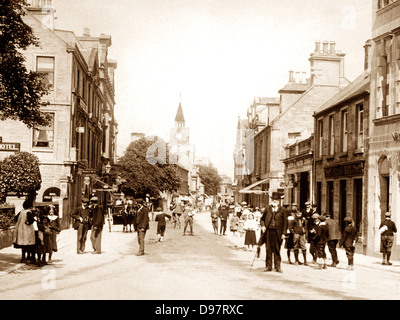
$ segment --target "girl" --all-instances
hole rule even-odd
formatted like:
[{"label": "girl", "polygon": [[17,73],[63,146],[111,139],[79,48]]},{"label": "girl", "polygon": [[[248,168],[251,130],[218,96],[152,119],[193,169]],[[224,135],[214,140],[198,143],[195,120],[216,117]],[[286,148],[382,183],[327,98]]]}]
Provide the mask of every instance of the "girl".
[{"label": "girl", "polygon": [[254,217],[254,213],[251,213],[247,215],[247,219],[244,224],[245,236],[244,244],[247,246],[247,250],[248,248],[249,250],[251,245],[251,251],[255,245],[257,244],[256,235],[257,226],[257,222]]}]

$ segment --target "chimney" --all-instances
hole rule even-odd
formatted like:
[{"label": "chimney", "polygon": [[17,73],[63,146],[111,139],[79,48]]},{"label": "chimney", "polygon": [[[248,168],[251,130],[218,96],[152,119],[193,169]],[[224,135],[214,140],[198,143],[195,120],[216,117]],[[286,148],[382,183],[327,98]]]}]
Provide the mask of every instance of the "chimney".
[{"label": "chimney", "polygon": [[316,41],[315,44],[315,53],[318,53],[316,54],[320,53],[320,41]]},{"label": "chimney", "polygon": [[85,27],[83,32],[83,36],[86,37],[90,37],[90,29],[86,27]]},{"label": "chimney", "polygon": [[295,81],[296,83],[300,83],[301,82],[300,73],[301,72],[296,72]]},{"label": "chimney", "polygon": [[364,46],[365,57],[364,58],[364,70],[370,70],[370,66],[371,48],[372,42],[370,38],[369,40],[367,40]]},{"label": "chimney", "polygon": [[289,72],[289,83],[293,83],[294,81],[294,72],[295,71],[291,70]]},{"label": "chimney", "polygon": [[327,41],[323,41],[323,53],[328,54],[328,46],[329,42]]},{"label": "chimney", "polygon": [[335,54],[336,52],[335,45],[337,44],[333,41],[331,41],[330,44],[330,52],[331,54]]}]

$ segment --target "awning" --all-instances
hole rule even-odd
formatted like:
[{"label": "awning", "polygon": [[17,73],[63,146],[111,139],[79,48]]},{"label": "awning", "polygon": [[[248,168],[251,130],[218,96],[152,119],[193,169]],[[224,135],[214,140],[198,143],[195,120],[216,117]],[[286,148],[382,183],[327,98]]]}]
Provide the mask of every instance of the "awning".
[{"label": "awning", "polygon": [[261,184],[265,183],[270,179],[265,179],[258,181],[249,186],[246,187],[240,190],[239,193],[246,194],[267,194],[268,192],[268,190],[264,191],[262,190],[261,185]]}]

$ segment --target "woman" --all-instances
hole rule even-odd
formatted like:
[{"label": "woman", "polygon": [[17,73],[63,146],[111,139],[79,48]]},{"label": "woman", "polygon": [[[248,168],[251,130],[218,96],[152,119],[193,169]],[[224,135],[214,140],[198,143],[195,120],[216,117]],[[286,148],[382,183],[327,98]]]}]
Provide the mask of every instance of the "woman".
[{"label": "woman", "polygon": [[253,213],[249,213],[246,220],[244,224],[245,236],[244,244],[247,246],[247,250],[248,248],[249,250],[251,245],[251,251],[255,245],[257,244],[256,235],[257,225],[257,221],[256,221]]},{"label": "woman", "polygon": [[16,230],[13,243],[15,248],[21,248],[22,252],[21,263],[25,263],[28,262],[27,255],[34,249],[35,245],[35,231],[33,226],[34,218],[31,210],[30,210],[33,206],[33,200],[29,199],[26,199],[23,204],[23,210],[19,212],[15,218],[16,222]]},{"label": "woman", "polygon": [[235,211],[233,214],[233,215],[230,220],[230,230],[233,234],[235,237],[238,230],[240,220]]},{"label": "woman", "polygon": [[50,223],[50,229],[51,231],[50,240],[52,248],[52,251],[49,255],[48,263],[52,263],[51,256],[52,258],[52,252],[57,252],[58,251],[57,242],[57,235],[60,233],[61,229],[60,220],[58,214],[54,205],[50,205],[49,207],[48,216]]}]

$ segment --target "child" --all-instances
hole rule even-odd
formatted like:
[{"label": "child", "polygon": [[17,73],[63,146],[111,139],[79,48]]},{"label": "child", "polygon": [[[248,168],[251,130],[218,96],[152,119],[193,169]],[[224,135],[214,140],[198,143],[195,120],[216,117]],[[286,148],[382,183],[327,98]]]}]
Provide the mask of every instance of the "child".
[{"label": "child", "polygon": [[[396,225],[391,219],[391,212],[386,212],[385,215],[385,220],[382,221],[379,227],[381,233],[382,230],[381,236],[380,251],[383,255],[382,265],[393,265],[390,261],[391,251],[393,244],[394,239],[394,235],[397,231]],[[386,263],[385,259],[386,257],[387,261]]]},{"label": "child", "polygon": [[166,226],[166,222],[165,218],[171,219],[171,215],[164,213],[160,207],[159,206],[156,210],[156,215],[155,220],[157,223],[157,229],[158,241],[161,242],[162,242],[164,237]]},{"label": "child", "polygon": [[235,211],[233,214],[233,215],[230,220],[230,231],[232,232],[235,237],[236,235],[237,230],[238,232],[239,220],[240,220]]},{"label": "child", "polygon": [[212,209],[211,212],[211,219],[214,232],[214,234],[218,235],[218,211],[216,209]]},{"label": "child", "polygon": [[328,238],[329,234],[329,230],[328,227],[325,222],[326,219],[324,215],[320,215],[316,221],[316,226],[314,227],[316,231],[314,239],[318,266],[319,269],[327,269],[326,260],[326,255],[325,248]]},{"label": "child", "polygon": [[49,255],[49,261],[50,259],[53,251],[51,237],[52,233],[50,225],[50,221],[49,216],[45,215],[43,216],[42,216],[40,221],[38,224],[38,236],[41,243],[39,244],[38,249],[38,266],[41,266],[47,264],[46,261],[46,253],[50,254]]},{"label": "child", "polygon": [[52,205],[50,205],[48,218],[49,218],[49,223],[51,231],[50,239],[51,241],[52,250],[53,251],[49,253],[49,256],[48,263],[52,263],[52,252],[58,252],[57,241],[57,234],[59,234],[61,230],[60,221],[60,220],[56,211],[55,207]]},{"label": "child", "polygon": [[344,247],[346,252],[346,255],[348,259],[348,270],[354,270],[354,265],[353,267],[354,260],[355,244],[357,240],[357,232],[356,228],[352,225],[352,219],[349,217],[345,217],[344,221],[346,225],[345,229],[343,231],[342,236],[339,243],[339,247]]},{"label": "child", "polygon": [[256,245],[257,243],[256,236],[257,222],[254,217],[254,214],[250,213],[248,215],[244,225],[245,235],[244,243],[247,247],[247,249],[251,249],[252,250],[255,244]]}]

